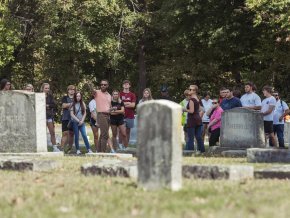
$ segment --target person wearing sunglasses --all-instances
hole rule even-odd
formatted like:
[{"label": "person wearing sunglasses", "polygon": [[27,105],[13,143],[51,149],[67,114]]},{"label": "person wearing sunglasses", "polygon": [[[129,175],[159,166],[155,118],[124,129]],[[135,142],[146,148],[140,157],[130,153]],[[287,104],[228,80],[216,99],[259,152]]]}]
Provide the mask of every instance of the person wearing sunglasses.
[{"label": "person wearing sunglasses", "polygon": [[188,140],[186,144],[186,150],[194,150],[194,138],[196,138],[197,142],[198,152],[204,153],[205,151],[204,143],[202,139],[202,129],[203,129],[201,116],[200,115],[200,111],[201,105],[199,100],[197,96],[198,88],[196,85],[190,85],[189,90],[189,92],[190,98],[186,108],[186,112],[188,112],[187,119],[187,124]]},{"label": "person wearing sunglasses", "polygon": [[213,111],[212,115],[210,117],[210,121],[208,125],[208,132],[210,132],[209,145],[210,146],[215,146],[218,141],[219,141],[221,124],[221,119],[223,111],[219,104],[218,99],[213,99],[211,109],[211,111]]},{"label": "person wearing sunglasses", "polygon": [[0,83],[0,91],[7,91],[11,90],[11,85],[10,81],[6,79],[2,79]]},{"label": "person wearing sunglasses", "polygon": [[107,150],[107,145],[109,137],[110,118],[111,100],[111,96],[108,91],[109,84],[108,80],[104,79],[100,81],[100,90],[95,90],[95,96],[97,115],[97,122],[99,126],[100,130],[100,132],[99,147],[101,152],[106,152]]},{"label": "person wearing sunglasses", "polygon": [[279,98],[279,93],[274,91],[273,96],[276,100],[276,103],[274,111],[273,122],[273,126],[274,134],[277,135],[278,140],[279,144],[279,148],[285,148],[284,139],[284,125],[285,123],[284,118],[288,113],[289,115],[289,108],[287,104]]}]

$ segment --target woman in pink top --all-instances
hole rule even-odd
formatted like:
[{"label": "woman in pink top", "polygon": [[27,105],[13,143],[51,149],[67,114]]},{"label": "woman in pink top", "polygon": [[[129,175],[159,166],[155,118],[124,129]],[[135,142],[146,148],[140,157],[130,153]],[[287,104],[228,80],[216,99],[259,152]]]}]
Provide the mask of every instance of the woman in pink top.
[{"label": "woman in pink top", "polygon": [[212,104],[212,108],[208,111],[213,111],[210,117],[210,121],[208,125],[208,130],[211,134],[209,140],[209,146],[215,146],[218,141],[219,141],[220,133],[221,122],[221,118],[223,111],[219,104],[218,99],[213,99]]}]

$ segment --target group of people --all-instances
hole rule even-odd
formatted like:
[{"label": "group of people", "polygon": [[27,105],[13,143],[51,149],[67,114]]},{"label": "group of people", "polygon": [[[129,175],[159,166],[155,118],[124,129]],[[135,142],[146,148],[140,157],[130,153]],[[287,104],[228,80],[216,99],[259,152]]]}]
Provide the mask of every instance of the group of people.
[{"label": "group of people", "polygon": [[194,138],[196,139],[197,145],[197,149],[200,153],[205,152],[204,141],[205,134],[207,133],[209,137],[209,146],[214,146],[218,143],[220,135],[222,113],[227,110],[239,107],[247,108],[253,110],[257,110],[262,113],[264,122],[264,129],[266,137],[269,138],[269,145],[272,147],[276,147],[275,135],[277,135],[279,146],[279,148],[285,148],[284,137],[284,118],[289,112],[289,108],[285,101],[282,101],[278,92],[273,90],[271,86],[264,86],[262,90],[264,97],[263,102],[261,98],[255,93],[256,87],[252,82],[249,82],[244,85],[245,94],[241,96],[236,92],[230,88],[221,88],[219,98],[210,99],[211,95],[207,92],[201,100],[198,96],[198,87],[195,85],[190,85],[189,88],[184,91],[185,99],[180,104],[183,108],[183,112],[182,123],[184,128],[186,143],[185,150],[194,150]]},{"label": "group of people", "polygon": [[[144,89],[142,98],[138,102],[135,94],[130,89],[132,83],[128,80],[124,80],[122,84],[123,91],[113,90],[112,94],[108,93],[109,81],[105,79],[100,81],[99,88],[92,90],[91,99],[88,105],[84,103],[81,92],[77,91],[74,85],[67,86],[67,93],[62,99],[62,132],[61,147],[64,148],[68,144],[68,152],[72,151],[73,138],[74,140],[77,154],[81,154],[79,146],[79,132],[81,133],[88,153],[92,152],[86,133],[85,120],[88,113],[90,124],[94,137],[94,144],[96,148],[96,152],[110,152],[114,153],[117,148],[122,149],[126,149],[129,143],[131,130],[134,126],[135,112],[136,104],[145,102],[153,99],[149,88]],[[183,107],[182,124],[184,128],[186,144],[184,149],[189,150],[194,150],[194,144],[196,139],[198,152],[205,152],[204,142],[206,133],[209,138],[209,146],[214,146],[219,142],[221,125],[222,125],[221,118],[224,111],[239,107],[260,111],[263,115],[264,123],[264,130],[266,135],[269,139],[270,146],[276,147],[275,133],[277,136],[279,144],[279,148],[285,148],[284,139],[284,118],[289,112],[289,108],[287,104],[281,100],[278,92],[273,90],[271,86],[264,86],[262,90],[264,97],[263,102],[256,92],[256,87],[253,83],[249,82],[244,85],[245,94],[241,96],[240,92],[235,91],[230,88],[220,88],[219,98],[212,98],[210,93],[206,92],[203,98],[198,97],[199,90],[197,85],[191,85],[184,91],[185,99],[179,103]],[[54,125],[54,117],[56,109],[56,104],[48,83],[43,83],[40,90],[46,94],[46,112],[47,126],[50,133],[54,152],[60,151],[56,143]],[[5,79],[0,82],[0,90],[11,90],[11,83]],[[168,94],[168,90],[166,86],[161,86],[161,99],[172,100]],[[24,86],[24,90],[33,92],[34,88],[30,83]],[[109,130],[111,127],[111,136]]]}]

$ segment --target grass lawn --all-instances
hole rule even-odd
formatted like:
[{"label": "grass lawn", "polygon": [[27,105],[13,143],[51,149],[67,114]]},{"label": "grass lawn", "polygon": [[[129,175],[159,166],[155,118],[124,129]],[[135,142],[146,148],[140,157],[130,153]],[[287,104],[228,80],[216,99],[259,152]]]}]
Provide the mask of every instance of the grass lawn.
[{"label": "grass lawn", "polygon": [[[136,182],[130,179],[118,178],[106,178],[94,176],[87,177],[80,174],[80,166],[84,163],[92,162],[97,158],[89,157],[64,157],[62,158],[55,158],[63,163],[63,167],[57,170],[39,173],[33,172],[22,172],[0,171],[0,217],[67,217],[182,217],[264,217],[290,217],[290,183],[286,180],[251,180],[239,182],[227,181],[194,180],[184,179],[182,191],[172,192],[167,190],[148,192],[136,187]],[[184,163],[199,163],[240,164],[247,164],[245,159],[237,159],[191,157],[184,159]],[[266,165],[254,165],[260,167]]]}]

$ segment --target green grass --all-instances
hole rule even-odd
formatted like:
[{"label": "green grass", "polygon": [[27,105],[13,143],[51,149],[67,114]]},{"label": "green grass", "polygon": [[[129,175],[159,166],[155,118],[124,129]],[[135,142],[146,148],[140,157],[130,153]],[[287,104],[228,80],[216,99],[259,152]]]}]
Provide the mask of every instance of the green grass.
[{"label": "green grass", "polygon": [[[289,196],[290,190],[290,183],[286,180],[250,180],[238,182],[229,181],[191,180],[183,180],[183,189],[178,192],[172,192],[168,190],[149,192],[144,191],[136,186],[136,182],[130,179],[120,178],[106,178],[95,176],[85,176],[80,173],[80,166],[85,163],[92,162],[97,158],[87,157],[65,157],[56,159],[64,163],[62,168],[49,172],[22,172],[0,171],[0,217],[71,217],[162,217],[166,218],[171,217],[251,217],[290,217],[290,200]],[[245,159],[207,158],[184,158],[184,163],[225,164],[247,164]],[[266,164],[259,164],[254,167],[270,166]]]}]

